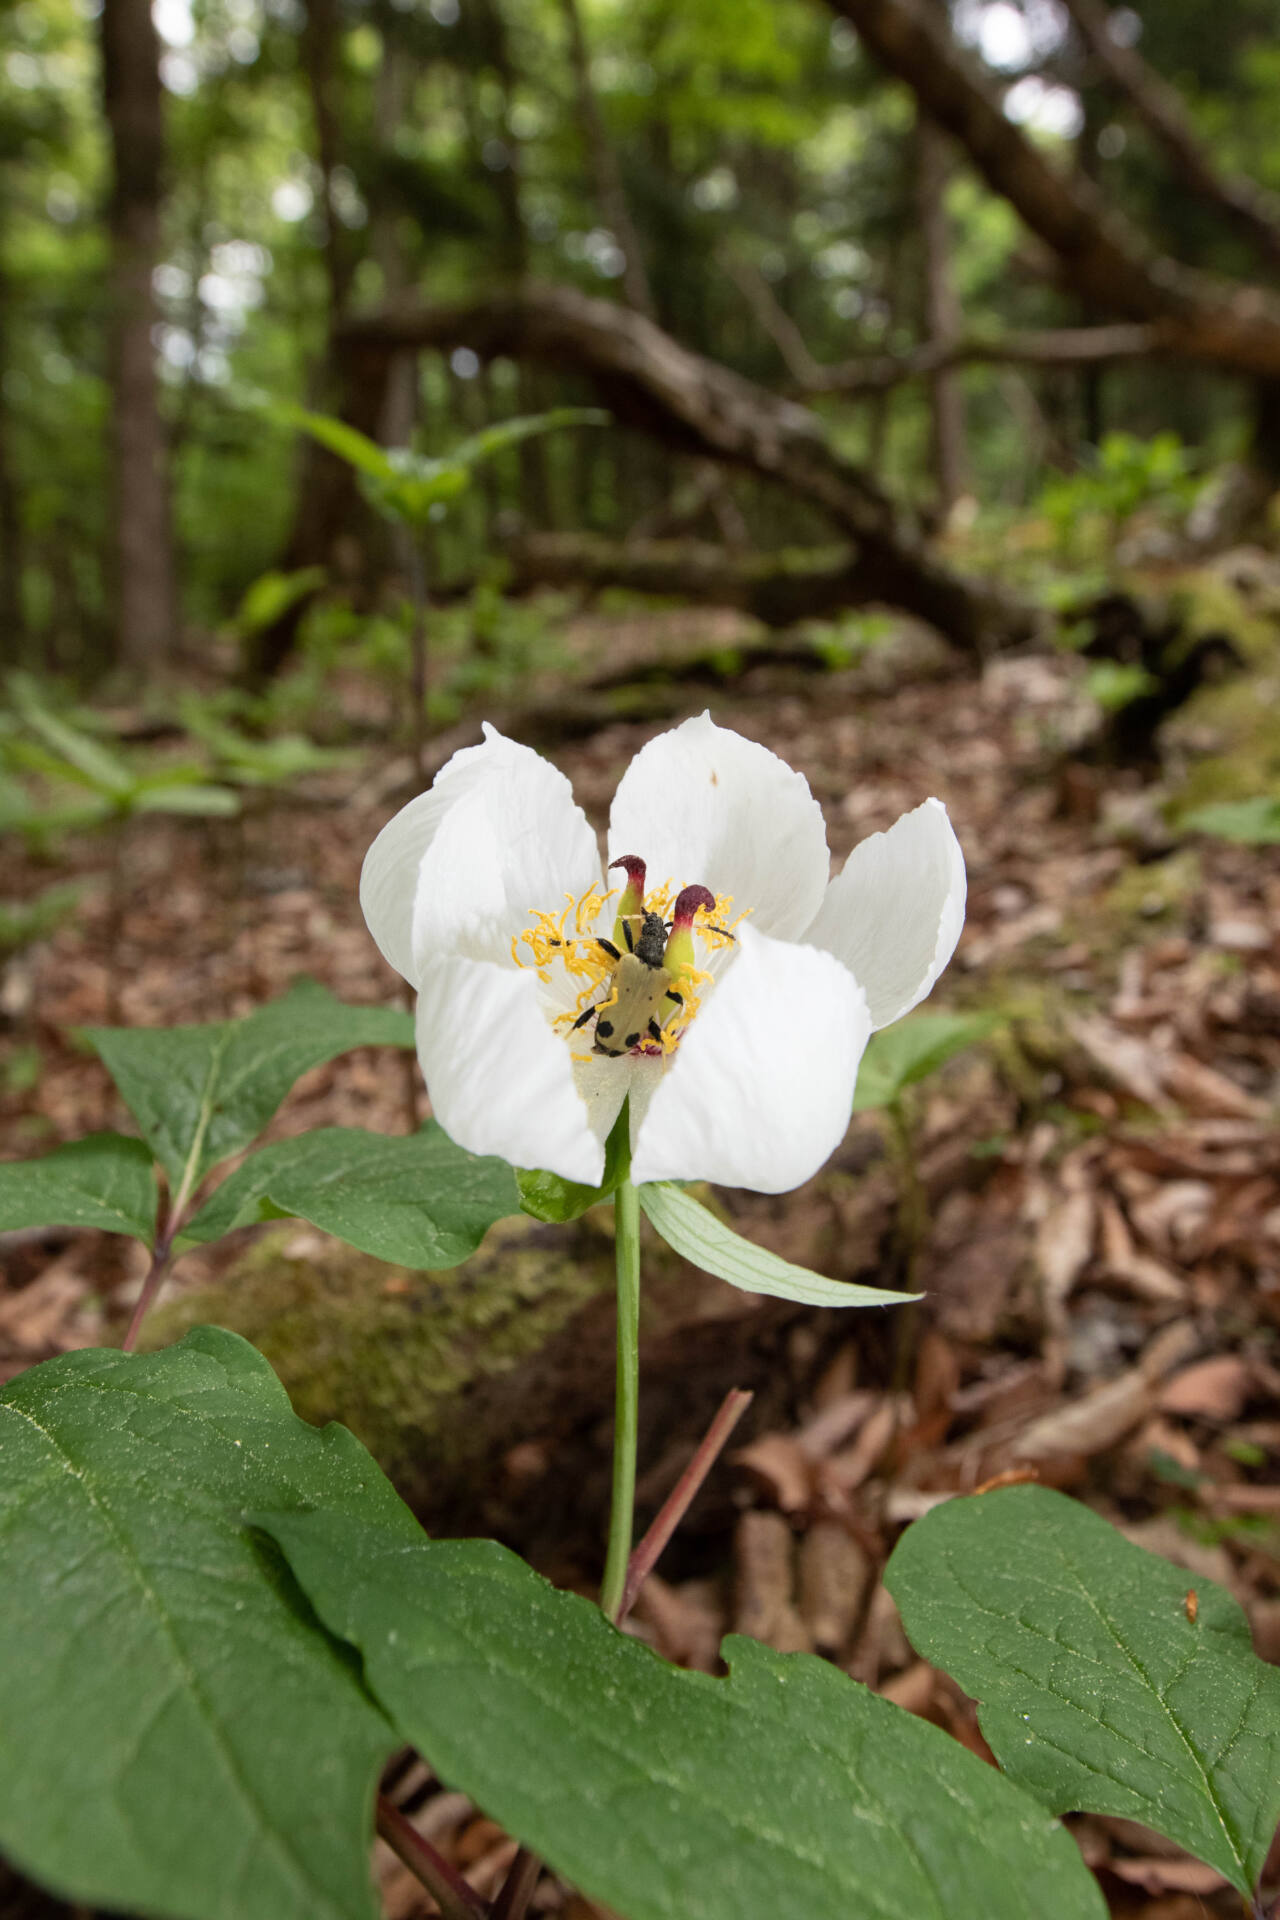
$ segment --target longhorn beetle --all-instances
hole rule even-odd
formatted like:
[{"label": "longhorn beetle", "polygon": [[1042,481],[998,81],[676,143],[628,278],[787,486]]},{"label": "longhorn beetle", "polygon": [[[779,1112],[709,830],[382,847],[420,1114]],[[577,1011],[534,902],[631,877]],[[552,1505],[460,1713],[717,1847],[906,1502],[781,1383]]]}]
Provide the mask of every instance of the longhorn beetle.
[{"label": "longhorn beetle", "polygon": [[619,1057],[648,1040],[661,1044],[665,1020],[684,1005],[684,996],[674,984],[674,975],[663,965],[670,925],[658,913],[643,911],[638,937],[633,938],[631,916],[624,918],[621,924],[626,953],[608,939],[597,937],[597,946],[616,963],[610,999],[587,1007],[573,1024],[573,1032],[582,1028],[594,1014],[598,1016],[592,1051],[610,1057]]}]

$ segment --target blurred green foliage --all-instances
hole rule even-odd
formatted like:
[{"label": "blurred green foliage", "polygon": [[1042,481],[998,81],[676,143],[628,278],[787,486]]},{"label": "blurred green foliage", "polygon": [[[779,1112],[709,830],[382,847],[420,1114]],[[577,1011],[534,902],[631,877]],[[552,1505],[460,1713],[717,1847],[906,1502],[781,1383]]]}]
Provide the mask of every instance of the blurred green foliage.
[{"label": "blurred green foliage", "polygon": [[[693,9],[585,0],[592,77],[663,326],[689,345],[775,388],[791,377],[763,312],[771,303],[820,364],[917,346],[922,335],[922,261],[915,209],[914,110],[904,90],[884,82],[844,22],[804,0],[715,0]],[[334,404],[324,373],[330,286],[301,8],[252,0],[172,0],[159,13],[169,149],[155,335],[174,450],[174,504],[189,622],[210,630],[258,631],[314,585],[280,562],[296,501],[296,451],[289,434],[234,401],[246,389],[308,412]],[[357,312],[425,286],[436,301],[467,300],[520,273],[610,296],[622,269],[580,123],[562,11],[556,3],[370,9],[342,0],[335,11],[333,233]],[[104,284],[106,172],[94,11],[72,0],[0,8],[0,444],[19,513],[26,665],[89,676],[107,661]],[[1085,375],[978,365],[963,372],[973,489],[983,508],[968,551],[1017,575],[1008,526],[1036,501],[1076,565],[1139,511],[1179,511],[1199,470],[1243,448],[1250,397],[1233,383],[1137,365],[1096,376],[1103,431],[1095,456]],[[432,581],[456,587],[482,576],[511,519],[622,534],[668,498],[682,461],[627,430],[507,449],[432,534]],[[1192,0],[1141,3],[1142,50],[1177,86],[1216,159],[1280,188],[1280,67],[1267,0],[1238,0],[1209,14]],[[1256,271],[1240,238],[1173,182],[1160,158],[1088,76],[1063,84],[1061,36],[1045,29],[1023,64],[1080,109],[1042,133],[1171,254],[1232,273]],[[1075,324],[1072,299],[1020,267],[1021,230],[1008,205],[959,167],[947,187],[956,296],[974,333]],[[422,462],[510,417],[589,399],[581,378],[461,351],[423,354],[411,399]],[[833,440],[916,501],[931,498],[928,389],[912,381],[883,398],[819,403]],[[735,476],[733,496],[753,544],[781,546],[824,539],[808,508],[761,481]],[[401,490],[440,480],[418,467],[396,480]]]},{"label": "blurred green foliage", "polygon": [[204,760],[146,757],[103,740],[97,720],[75,709],[54,710],[44,689],[26,674],[13,674],[7,683],[13,708],[11,716],[0,715],[0,829],[16,830],[35,848],[45,850],[62,834],[122,824],[143,813],[157,813],[224,818],[240,810],[236,793],[211,779]]},{"label": "blurred green foliage", "polygon": [[1073,560],[1092,557],[1100,551],[1111,554],[1129,522],[1142,510],[1168,520],[1187,512],[1198,488],[1197,461],[1174,431],[1164,430],[1146,440],[1127,432],[1107,432],[1096,449],[1087,449],[1081,467],[1074,473],[1053,475],[1043,484],[1037,506],[1050,525],[1060,553]]}]

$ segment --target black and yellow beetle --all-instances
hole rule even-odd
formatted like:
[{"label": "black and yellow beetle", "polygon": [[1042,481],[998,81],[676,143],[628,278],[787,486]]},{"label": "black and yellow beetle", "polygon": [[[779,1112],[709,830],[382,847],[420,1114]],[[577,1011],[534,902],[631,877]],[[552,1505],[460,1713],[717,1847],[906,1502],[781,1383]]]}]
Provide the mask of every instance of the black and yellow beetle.
[{"label": "black and yellow beetle", "polygon": [[[677,975],[664,964],[676,934],[687,935],[697,911],[715,906],[714,896],[703,886],[686,887],[677,899],[670,924],[657,913],[642,910],[619,918],[619,926],[626,949],[622,950],[612,941],[600,937],[596,944],[615,963],[608,997],[588,1007],[573,1023],[575,1032],[596,1016],[593,1052],[617,1058],[648,1042],[661,1045],[664,1027],[683,1007],[686,999],[676,984]],[[638,933],[632,933],[637,916],[640,922]]]}]

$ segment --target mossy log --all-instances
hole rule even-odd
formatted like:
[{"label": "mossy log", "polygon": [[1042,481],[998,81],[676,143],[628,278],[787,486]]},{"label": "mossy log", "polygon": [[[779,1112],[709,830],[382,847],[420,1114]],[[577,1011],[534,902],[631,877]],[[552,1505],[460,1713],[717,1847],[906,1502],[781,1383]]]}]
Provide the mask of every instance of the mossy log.
[{"label": "mossy log", "polygon": [[[277,1369],[301,1416],[318,1423],[338,1418],[364,1440],[433,1532],[494,1534],[565,1577],[595,1564],[608,1501],[613,1379],[613,1251],[610,1217],[603,1213],[562,1229],[519,1219],[499,1224],[474,1259],[445,1274],[418,1274],[386,1266],[297,1225],[268,1230],[215,1285],[191,1293],[151,1317],[148,1344],[166,1345],[194,1324],[219,1323],[250,1339]],[[641,1518],[663,1498],[729,1387],[754,1389],[753,1428],[781,1422],[827,1351],[850,1333],[845,1317],[737,1292],[687,1266],[646,1232],[642,1341]],[[893,1225],[893,1183],[879,1166],[860,1181],[852,1223],[847,1205],[818,1202],[819,1245],[806,1250],[834,1273],[889,1284],[883,1264]],[[874,1320],[869,1346],[888,1338],[888,1319],[862,1315],[858,1331]],[[829,1176],[843,1194],[850,1174]],[[798,1348],[792,1337],[799,1322],[807,1329]]]}]

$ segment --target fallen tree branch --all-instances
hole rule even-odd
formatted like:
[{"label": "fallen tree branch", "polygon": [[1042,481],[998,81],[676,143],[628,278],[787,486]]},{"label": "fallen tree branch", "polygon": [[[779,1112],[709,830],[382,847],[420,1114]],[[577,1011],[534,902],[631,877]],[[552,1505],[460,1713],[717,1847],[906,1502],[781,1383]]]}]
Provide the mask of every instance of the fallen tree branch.
[{"label": "fallen tree branch", "polygon": [[762,273],[753,265],[726,252],[721,258],[725,272],[739,290],[764,333],[772,340],[797,389],[802,392],[823,390],[826,371],[811,353],[800,329],[790,315],[785,312]]},{"label": "fallen tree branch", "polygon": [[774,343],[791,379],[794,395],[881,393],[899,384],[967,364],[1019,364],[1050,367],[1082,366],[1150,356],[1160,352],[1162,337],[1158,326],[1135,324],[1036,330],[989,336],[976,335],[930,340],[907,352],[859,355],[835,364],[823,365],[810,351],[800,329],[779,304],[764,277],[750,264],[726,255],[723,268],[740,291],[762,329]]},{"label": "fallen tree branch", "polygon": [[1270,380],[1280,378],[1280,301],[1262,288],[1218,280],[1163,255],[1107,202],[1100,190],[1079,174],[1066,173],[1005,115],[995,83],[952,36],[946,14],[916,0],[829,0],[830,9],[850,22],[875,58],[911,88],[923,109],[958,139],[992,190],[1009,200],[1026,224],[1057,256],[1071,287],[1099,307],[1155,327],[1159,350]]},{"label": "fallen tree branch", "polygon": [[1083,42],[1102,73],[1128,101],[1140,121],[1162,145],[1182,179],[1196,193],[1231,218],[1272,262],[1280,261],[1280,199],[1244,176],[1222,174],[1197,136],[1176,91],[1147,62],[1135,48],[1112,36],[1110,10],[1096,0],[1063,0]]},{"label": "fallen tree branch", "polygon": [[775,630],[883,599],[875,590],[874,569],[864,570],[853,548],[805,549],[762,554],[732,552],[715,544],[691,539],[617,541],[589,534],[534,533],[523,536],[511,549],[515,588],[577,585],[599,590],[609,587],[737,609]]},{"label": "fallen tree branch", "polygon": [[926,377],[948,368],[971,364],[1016,364],[1046,367],[1084,366],[1153,356],[1161,351],[1164,339],[1160,327],[1136,322],[1101,326],[1040,330],[930,342],[901,355],[869,355],[824,367],[813,362],[799,390],[812,394],[878,392],[915,378]]},{"label": "fallen tree branch", "polygon": [[971,651],[1023,636],[1034,624],[1033,612],[1000,589],[957,571],[930,548],[914,515],[894,506],[865,471],[835,451],[819,416],[686,348],[641,314],[567,288],[528,285],[459,306],[391,309],[347,323],[341,348],[366,359],[411,350],[466,345],[483,359],[499,355],[543,361],[590,377],[616,418],[685,453],[746,469],[783,486],[821,511],[837,533],[856,545],[858,572],[867,596],[914,613]]}]

